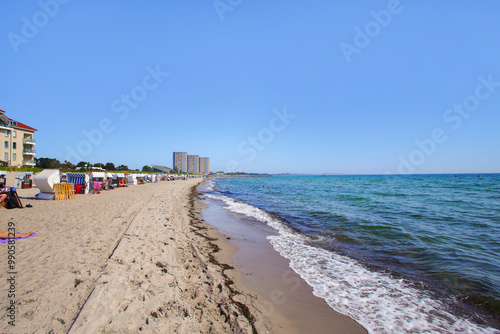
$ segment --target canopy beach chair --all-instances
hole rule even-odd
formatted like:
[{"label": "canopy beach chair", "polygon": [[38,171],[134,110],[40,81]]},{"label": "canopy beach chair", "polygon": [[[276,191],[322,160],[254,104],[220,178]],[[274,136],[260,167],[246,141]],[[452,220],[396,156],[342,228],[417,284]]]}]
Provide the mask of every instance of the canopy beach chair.
[{"label": "canopy beach chair", "polygon": [[113,174],[113,184],[117,186],[118,187],[127,187],[128,185],[126,177],[127,176],[123,173],[117,173]]},{"label": "canopy beach chair", "polygon": [[31,178],[33,174],[33,172],[22,172],[20,173],[16,173],[15,180],[15,188],[22,189],[28,189],[32,188],[32,180]]},{"label": "canopy beach chair", "polygon": [[4,171],[0,171],[0,187],[6,186],[6,179],[7,173]]},{"label": "canopy beach chair", "polygon": [[67,183],[73,183],[74,185],[75,194],[88,194],[89,190],[89,175],[88,175],[84,173],[67,173]]},{"label": "canopy beach chair", "polygon": [[36,175],[35,175],[33,180],[36,186],[40,191],[36,196],[38,199],[49,200],[53,200],[55,196],[54,183],[60,183],[60,171],[57,169],[46,169]]},{"label": "canopy beach chair", "polygon": [[114,189],[114,177],[112,173],[105,173],[106,175],[106,190],[110,190]]},{"label": "canopy beach chair", "polygon": [[89,176],[90,178],[90,182],[89,187],[91,192],[96,193],[100,192],[101,190],[105,190],[107,186],[107,176],[105,172],[91,172]]},{"label": "canopy beach chair", "polygon": [[136,174],[128,174],[127,177],[128,185],[137,185],[137,178]]}]

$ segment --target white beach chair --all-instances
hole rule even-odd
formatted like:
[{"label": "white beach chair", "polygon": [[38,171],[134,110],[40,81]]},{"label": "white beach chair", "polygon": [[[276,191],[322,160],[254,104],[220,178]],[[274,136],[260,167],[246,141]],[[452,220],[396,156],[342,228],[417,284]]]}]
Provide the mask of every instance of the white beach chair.
[{"label": "white beach chair", "polygon": [[97,192],[101,190],[105,190],[107,186],[106,179],[107,179],[106,174],[105,172],[91,172],[89,176],[90,178],[90,190],[96,189],[95,190],[94,192]]},{"label": "white beach chair", "polygon": [[7,172],[5,171],[0,171],[0,187],[6,186],[6,180]]},{"label": "white beach chair", "polygon": [[36,186],[40,191],[36,196],[38,199],[49,200],[53,200],[55,196],[54,183],[60,183],[60,171],[57,169],[46,169],[34,176],[33,180]]},{"label": "white beach chair", "polygon": [[32,187],[32,182],[31,177],[33,174],[33,172],[19,172],[21,173],[16,173],[15,178],[15,186],[13,186],[17,189],[28,189]]},{"label": "white beach chair", "polygon": [[113,174],[113,183],[117,185],[117,187],[123,186],[124,187],[128,186],[126,177],[124,173],[115,173],[117,174]]},{"label": "white beach chair", "polygon": [[127,174],[127,179],[128,185],[137,185],[137,178],[136,174],[129,174],[128,176]]}]

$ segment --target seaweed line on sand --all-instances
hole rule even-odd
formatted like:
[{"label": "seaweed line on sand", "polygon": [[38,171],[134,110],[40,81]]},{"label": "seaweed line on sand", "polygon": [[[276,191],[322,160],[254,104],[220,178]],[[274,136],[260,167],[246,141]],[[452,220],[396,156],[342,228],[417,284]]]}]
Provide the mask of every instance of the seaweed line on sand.
[{"label": "seaweed line on sand", "polygon": [[235,306],[248,320],[252,328],[252,333],[257,334],[257,330],[255,324],[255,319],[246,305],[232,298],[236,295],[240,295],[241,293],[233,287],[234,281],[228,277],[225,271],[229,269],[233,269],[235,268],[225,263],[221,263],[215,258],[214,254],[220,250],[219,246],[212,242],[218,240],[200,232],[201,231],[207,230],[206,224],[200,219],[201,213],[196,206],[196,202],[201,194],[196,190],[196,186],[193,186],[189,198],[189,211],[190,224],[193,228],[192,232],[206,240],[207,244],[211,248],[211,252],[208,254],[209,262],[221,268],[221,274],[224,278],[225,286],[229,289],[230,293],[229,296],[231,301]]}]

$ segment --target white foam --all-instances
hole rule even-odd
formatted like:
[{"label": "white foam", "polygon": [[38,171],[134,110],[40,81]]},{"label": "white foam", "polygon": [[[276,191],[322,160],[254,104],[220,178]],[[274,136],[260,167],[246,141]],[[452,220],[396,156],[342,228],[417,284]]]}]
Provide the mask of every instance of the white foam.
[{"label": "white foam", "polygon": [[222,201],[226,204],[225,208],[232,212],[254,218],[266,224],[279,232],[279,236],[269,236],[268,238],[275,249],[284,257],[290,260],[290,267],[302,277],[313,289],[313,293],[317,296],[324,299],[333,309],[354,319],[372,333],[500,333],[492,328],[483,328],[465,319],[461,319],[446,311],[443,304],[427,295],[423,292],[410,286],[400,279],[395,279],[386,274],[371,271],[355,260],[323,249],[311,246],[305,243],[309,239],[294,232],[284,224],[267,213],[255,207],[223,195],[205,194],[206,197]]},{"label": "white foam", "polygon": [[205,198],[206,197],[222,201],[226,204],[225,209],[232,212],[256,219],[261,222],[265,223],[270,227],[276,230],[281,235],[285,235],[292,238],[297,238],[304,239],[306,238],[292,232],[288,227],[264,211],[257,208],[251,205],[241,202],[239,202],[229,197],[222,195],[209,194],[205,194]]},{"label": "white foam", "polygon": [[298,240],[281,235],[268,237],[272,245],[281,255],[290,260],[290,267],[302,277],[312,288],[315,295],[322,298],[336,311],[349,316],[357,321],[371,333],[500,333],[494,329],[481,327],[465,319],[460,319],[445,310],[443,304],[427,295],[423,292],[411,287],[402,280],[395,279],[385,274],[369,270],[353,259],[318,248],[307,245]]},{"label": "white foam", "polygon": [[215,188],[215,182],[216,181],[212,180],[208,182],[207,181],[207,185],[206,190],[209,191],[213,191],[215,190],[214,186]]}]

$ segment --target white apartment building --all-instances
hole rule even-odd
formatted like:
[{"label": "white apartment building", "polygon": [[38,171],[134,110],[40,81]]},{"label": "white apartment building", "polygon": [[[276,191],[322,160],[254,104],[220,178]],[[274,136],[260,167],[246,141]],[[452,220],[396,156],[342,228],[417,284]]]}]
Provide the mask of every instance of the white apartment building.
[{"label": "white apartment building", "polygon": [[8,163],[9,166],[28,167],[34,167],[35,163],[34,159],[36,154],[35,147],[36,143],[34,137],[34,133],[38,130],[29,126],[5,116],[5,111],[0,110],[0,137],[2,140],[0,143],[0,160]]},{"label": "white apartment building", "polygon": [[188,158],[187,152],[173,152],[173,168],[177,170],[179,172],[188,172]]},{"label": "white apartment building", "polygon": [[188,155],[188,173],[197,174],[201,173],[200,172],[199,165],[199,156],[197,155]]},{"label": "white apartment building", "polygon": [[210,172],[210,159],[207,157],[200,157],[199,160],[199,172],[202,174],[209,174]]}]

